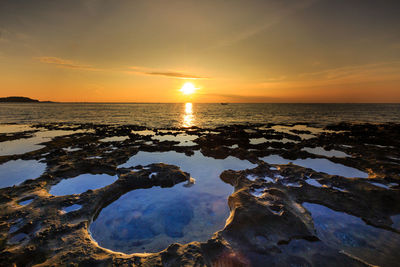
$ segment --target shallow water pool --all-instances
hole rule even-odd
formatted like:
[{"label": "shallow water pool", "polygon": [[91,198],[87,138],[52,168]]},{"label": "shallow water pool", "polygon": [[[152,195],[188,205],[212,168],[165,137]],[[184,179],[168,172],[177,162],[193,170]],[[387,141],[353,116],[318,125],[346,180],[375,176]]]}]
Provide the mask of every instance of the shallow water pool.
[{"label": "shallow water pool", "polygon": [[365,261],[370,264],[382,266],[397,266],[400,261],[400,254],[397,252],[400,247],[400,235],[386,230],[367,225],[359,218],[342,212],[338,212],[321,205],[310,203],[303,203],[303,206],[311,213],[317,233],[318,237],[329,246],[344,251],[349,254]]},{"label": "shallow water pool", "polygon": [[351,177],[368,178],[368,174],[357,169],[333,162],[326,159],[318,159],[320,158],[315,159],[309,158],[303,159],[289,160],[282,157],[278,155],[271,155],[265,157],[259,158],[262,160],[270,164],[287,164],[291,162],[296,165],[302,166],[308,168],[310,168],[318,172],[323,172],[332,175],[339,175],[345,177]]},{"label": "shallow water pool", "polygon": [[37,178],[42,175],[46,168],[46,164],[40,162],[36,160],[21,160],[17,160],[9,161],[0,165],[0,188],[8,187],[19,184],[29,179]]},{"label": "shallow water pool", "polygon": [[78,194],[85,192],[90,189],[92,190],[107,186],[107,185],[111,184],[117,180],[117,176],[112,176],[105,174],[83,174],[76,177],[61,180],[59,183],[51,187],[49,193],[56,196]]},{"label": "shallow water pool", "polygon": [[143,252],[156,252],[164,249],[173,242],[186,243],[193,241],[206,241],[217,231],[223,228],[229,215],[229,209],[227,203],[227,198],[233,191],[233,187],[220,180],[219,176],[225,169],[233,169],[237,170],[251,168],[255,168],[255,164],[232,157],[222,160],[218,160],[204,156],[198,151],[191,157],[175,152],[160,152],[156,153],[140,152],[120,167],[128,167],[162,162],[179,166],[183,171],[188,172],[197,181],[189,187],[186,183],[178,184],[171,188],[154,187],[149,189],[134,190],[124,195],[103,209],[90,227],[91,235],[101,246],[112,250],[126,253]]},{"label": "shallow water pool", "polygon": [[351,157],[351,156],[341,151],[335,150],[334,149],[330,150],[325,150],[324,148],[320,147],[313,148],[307,147],[306,147],[302,149],[302,150],[306,151],[312,154],[325,156],[328,157],[340,157],[342,158],[347,157]]},{"label": "shallow water pool", "polygon": [[40,149],[45,147],[44,145],[40,145],[41,143],[50,141],[52,139],[59,136],[64,136],[73,134],[77,133],[88,132],[84,130],[78,130],[74,131],[68,130],[47,130],[34,133],[33,137],[13,140],[9,141],[0,142],[0,156],[18,154],[22,154]]},{"label": "shallow water pool", "polygon": [[152,139],[157,140],[161,142],[166,141],[173,141],[178,142],[180,143],[176,146],[194,146],[198,144],[192,142],[199,137],[196,135],[179,134],[175,136],[176,135],[172,135],[168,134],[166,135],[157,135],[153,137],[152,138]]}]

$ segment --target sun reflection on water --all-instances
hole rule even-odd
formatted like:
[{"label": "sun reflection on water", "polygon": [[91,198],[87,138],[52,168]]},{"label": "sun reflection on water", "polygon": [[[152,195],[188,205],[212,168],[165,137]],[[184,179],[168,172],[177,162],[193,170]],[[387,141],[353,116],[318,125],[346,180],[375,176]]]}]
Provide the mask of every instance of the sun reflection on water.
[{"label": "sun reflection on water", "polygon": [[183,117],[182,127],[190,127],[194,125],[195,117],[194,119],[193,111],[193,107],[192,103],[186,103],[184,112]]}]

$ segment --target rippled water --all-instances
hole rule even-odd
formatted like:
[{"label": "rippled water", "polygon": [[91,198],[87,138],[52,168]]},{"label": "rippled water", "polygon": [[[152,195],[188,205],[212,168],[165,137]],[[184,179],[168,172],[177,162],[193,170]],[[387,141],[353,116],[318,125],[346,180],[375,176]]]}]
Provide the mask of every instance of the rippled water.
[{"label": "rippled water", "polygon": [[201,127],[212,127],[230,124],[259,123],[266,123],[270,122],[278,123],[313,122],[324,125],[324,124],[342,121],[373,122],[400,122],[400,104],[242,104],[230,104],[226,105],[216,104],[198,104],[194,103],[166,104],[113,104],[91,103],[84,104],[80,103],[43,103],[39,104],[21,103],[0,103],[0,123],[25,123],[58,122],[95,123],[120,124],[131,124],[144,125],[150,127],[186,127],[195,125]]}]

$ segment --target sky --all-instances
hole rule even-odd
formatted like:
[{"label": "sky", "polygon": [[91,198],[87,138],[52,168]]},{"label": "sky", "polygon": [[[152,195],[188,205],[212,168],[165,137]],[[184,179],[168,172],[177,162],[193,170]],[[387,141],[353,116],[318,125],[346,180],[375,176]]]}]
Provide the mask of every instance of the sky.
[{"label": "sky", "polygon": [[[42,100],[69,102],[307,102],[400,102],[400,1],[380,0],[218,0],[67,0],[0,0],[0,97],[11,96],[24,96]],[[197,88],[194,94],[184,95],[179,89],[188,81]]]}]

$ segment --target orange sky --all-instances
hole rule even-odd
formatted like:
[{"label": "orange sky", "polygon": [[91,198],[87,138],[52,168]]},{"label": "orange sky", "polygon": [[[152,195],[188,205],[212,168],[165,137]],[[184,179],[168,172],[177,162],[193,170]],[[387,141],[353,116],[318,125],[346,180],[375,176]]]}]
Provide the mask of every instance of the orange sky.
[{"label": "orange sky", "polygon": [[[240,1],[175,1],[137,1],[115,0],[62,1],[54,0],[20,1],[5,0],[0,2],[0,97],[11,96],[25,96],[41,100],[89,102],[331,102],[400,102],[400,19],[397,13],[400,6],[399,1],[327,1],[319,0],[273,1],[262,0]],[[182,94],[179,90],[185,82],[192,82],[198,89],[195,94],[188,96]]]}]

